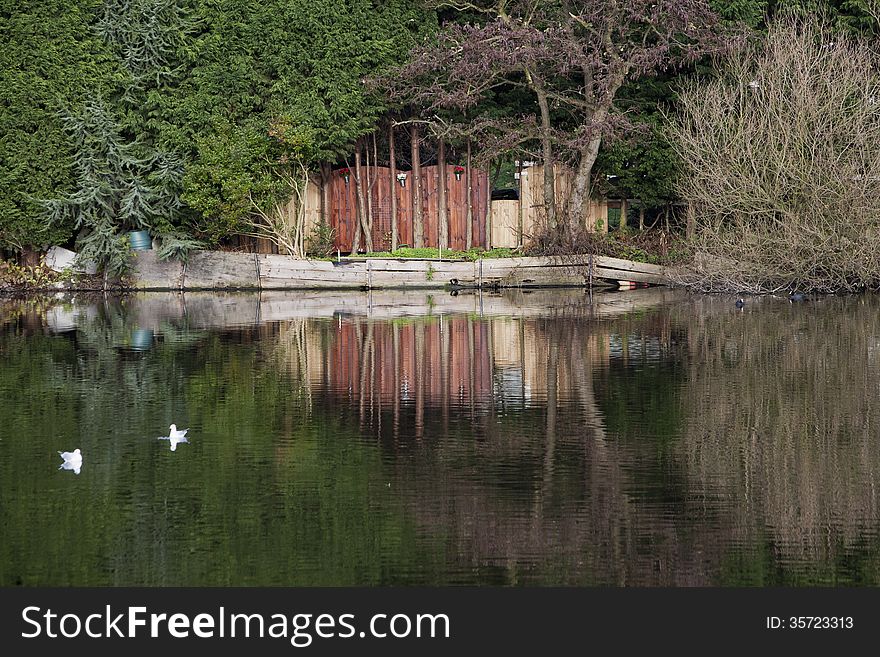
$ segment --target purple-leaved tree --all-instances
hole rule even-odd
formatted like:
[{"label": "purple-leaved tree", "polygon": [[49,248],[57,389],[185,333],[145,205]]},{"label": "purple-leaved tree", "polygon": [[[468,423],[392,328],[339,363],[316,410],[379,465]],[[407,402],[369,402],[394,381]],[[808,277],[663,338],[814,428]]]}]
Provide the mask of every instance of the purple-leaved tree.
[{"label": "purple-leaved tree", "polygon": [[[446,23],[434,42],[414,49],[408,62],[385,81],[395,98],[421,107],[427,112],[455,113],[466,118],[457,125],[458,132],[472,138],[481,149],[498,152],[517,149],[528,143],[540,144],[537,154],[544,164],[543,194],[549,226],[562,232],[584,224],[589,208],[592,169],[604,138],[623,129],[627,122],[615,106],[615,98],[626,81],[682,67],[710,54],[722,52],[729,47],[733,36],[722,27],[706,0],[476,0],[467,3],[454,0],[428,0],[436,7],[445,7],[483,16],[479,24]],[[499,112],[481,112],[481,108],[496,93],[518,87],[528,91],[534,103],[499,118]],[[575,174],[566,209],[556,208],[553,164],[560,159],[573,165]]]}]

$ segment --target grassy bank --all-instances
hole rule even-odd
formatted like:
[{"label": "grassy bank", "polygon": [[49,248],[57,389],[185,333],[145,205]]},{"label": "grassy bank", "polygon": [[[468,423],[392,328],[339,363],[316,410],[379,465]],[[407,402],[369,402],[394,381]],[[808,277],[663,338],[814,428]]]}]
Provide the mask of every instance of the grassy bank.
[{"label": "grassy bank", "polygon": [[[683,239],[676,235],[671,236],[663,231],[649,230],[591,234],[582,238],[576,246],[567,253],[542,253],[530,244],[520,248],[497,248],[486,250],[479,248],[462,251],[443,249],[442,254],[443,259],[454,260],[469,260],[548,255],[582,255],[589,254],[612,257],[652,264],[665,265],[683,262],[690,257],[690,249]],[[437,248],[418,248],[405,247],[392,251],[369,252],[360,256],[371,258],[435,259],[441,257]]]},{"label": "grassy bank", "polygon": [[[478,259],[502,258],[526,255],[521,249],[501,248],[486,250],[476,248],[465,251],[459,251],[448,249],[442,249],[442,259],[474,261]],[[404,247],[393,251],[366,252],[363,257],[376,258],[428,259],[439,259],[441,254],[438,248],[418,248]]]}]

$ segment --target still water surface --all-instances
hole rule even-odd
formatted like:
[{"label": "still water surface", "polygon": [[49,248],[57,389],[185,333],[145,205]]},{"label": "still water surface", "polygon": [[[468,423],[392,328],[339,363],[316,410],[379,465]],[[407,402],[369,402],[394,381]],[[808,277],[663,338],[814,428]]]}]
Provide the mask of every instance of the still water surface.
[{"label": "still water surface", "polygon": [[[421,293],[212,295],[147,294],[121,300],[2,302],[0,319],[0,585],[386,585],[453,584],[630,586],[880,584],[878,477],[880,470],[880,297],[815,299],[799,305],[767,297],[737,310],[731,298],[690,296],[657,289],[590,296],[581,291],[446,296]],[[62,469],[58,450],[83,452],[81,474]],[[189,430],[189,443],[161,442],[172,422]]]}]

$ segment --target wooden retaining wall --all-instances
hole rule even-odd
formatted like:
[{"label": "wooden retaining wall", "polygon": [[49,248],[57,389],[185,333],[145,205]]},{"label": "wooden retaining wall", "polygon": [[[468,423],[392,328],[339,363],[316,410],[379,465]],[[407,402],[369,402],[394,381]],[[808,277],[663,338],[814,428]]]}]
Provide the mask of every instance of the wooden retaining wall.
[{"label": "wooden retaining wall", "polygon": [[136,252],[133,264],[133,286],[138,289],[353,289],[414,288],[441,289],[447,287],[517,287],[584,286],[622,280],[663,285],[669,282],[663,267],[613,258],[584,256],[566,257],[528,257],[464,261],[400,259],[343,259],[339,261],[301,260],[282,255],[220,252],[202,252],[192,255],[185,266],[177,261],[158,262],[154,251]]}]

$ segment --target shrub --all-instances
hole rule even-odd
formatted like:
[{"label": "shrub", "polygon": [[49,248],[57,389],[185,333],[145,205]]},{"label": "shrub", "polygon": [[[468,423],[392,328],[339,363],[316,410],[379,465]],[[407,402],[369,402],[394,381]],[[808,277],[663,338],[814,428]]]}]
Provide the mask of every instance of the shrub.
[{"label": "shrub", "polygon": [[705,84],[691,82],[679,96],[679,111],[671,123],[673,142],[686,168],[678,190],[696,211],[695,258],[693,267],[682,274],[682,282],[703,289],[763,292],[796,287],[828,292],[864,289],[880,285],[880,84],[877,55],[867,44],[832,30],[827,24],[785,18],[771,25],[765,40],[746,45],[733,55],[717,78]]}]

